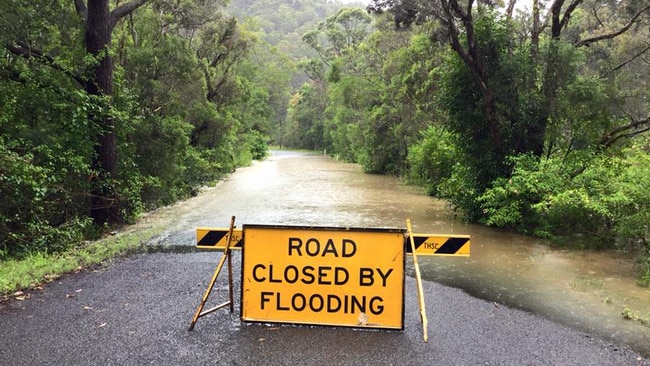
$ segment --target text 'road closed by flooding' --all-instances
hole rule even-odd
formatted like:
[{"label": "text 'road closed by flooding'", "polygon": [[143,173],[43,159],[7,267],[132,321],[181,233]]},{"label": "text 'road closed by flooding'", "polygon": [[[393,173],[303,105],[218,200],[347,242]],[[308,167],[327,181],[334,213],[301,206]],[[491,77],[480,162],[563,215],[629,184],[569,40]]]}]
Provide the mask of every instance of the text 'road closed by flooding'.
[{"label": "text 'road closed by flooding'", "polygon": [[242,317],[244,321],[275,322],[398,329],[403,329],[404,262],[404,231],[396,229],[358,229],[283,227],[257,225],[244,225],[245,242],[242,271]]}]

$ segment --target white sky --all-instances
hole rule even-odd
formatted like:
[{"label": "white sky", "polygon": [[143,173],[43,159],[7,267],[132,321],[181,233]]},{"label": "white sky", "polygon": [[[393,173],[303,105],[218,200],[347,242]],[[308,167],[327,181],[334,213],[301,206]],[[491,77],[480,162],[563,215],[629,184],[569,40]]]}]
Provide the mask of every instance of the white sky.
[{"label": "white sky", "polygon": [[339,2],[347,4],[354,3],[359,3],[365,6],[371,3],[371,1],[369,0],[338,0]]},{"label": "white sky", "polygon": [[[528,9],[528,10],[532,9],[532,6],[533,0],[517,0],[515,7],[517,9],[522,9],[520,10]],[[338,0],[339,2],[347,4],[354,3],[362,4],[364,7],[371,3],[371,0]],[[507,4],[508,0],[503,0],[504,4]],[[542,0],[541,2],[543,5],[546,1]]]}]

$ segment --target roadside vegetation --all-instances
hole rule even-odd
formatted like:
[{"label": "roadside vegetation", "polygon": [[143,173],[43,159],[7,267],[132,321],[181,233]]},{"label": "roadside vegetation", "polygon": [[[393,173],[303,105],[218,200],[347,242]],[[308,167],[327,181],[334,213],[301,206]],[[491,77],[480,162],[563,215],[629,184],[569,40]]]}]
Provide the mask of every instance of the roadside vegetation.
[{"label": "roadside vegetation", "polygon": [[[650,6],[642,1],[534,0],[532,9],[481,1],[374,0],[368,9],[314,0],[199,1],[195,0],[55,0],[47,2],[19,1],[0,3],[0,223],[0,292],[5,293],[42,281],[54,272],[66,272],[139,246],[107,242],[90,243],[120,225],[135,222],[140,214],[190,196],[242,165],[265,156],[269,142],[284,147],[324,150],[345,160],[360,163],[367,172],[400,176],[446,202],[465,220],[547,238],[563,245],[638,252],[639,284],[650,285],[650,18]],[[21,273],[20,267],[33,274],[19,280],[3,280],[4,273]],[[52,263],[53,270],[38,271],[41,262]]]},{"label": "roadside vegetation", "polygon": [[147,0],[121,1],[97,0],[57,0],[45,2],[18,1],[0,3],[0,193],[0,292],[5,293],[43,280],[45,276],[103,260],[126,249],[111,241],[87,244],[124,224],[133,223],[140,214],[196,194],[201,186],[211,184],[238,167],[264,157],[275,121],[284,119],[294,66],[276,48],[263,41],[261,32],[254,23],[239,22],[225,12],[225,2]]},{"label": "roadside vegetation", "polygon": [[[258,32],[224,13],[224,3],[184,1],[62,1],[43,3],[25,1],[0,4],[2,17],[0,85],[0,260],[32,256],[36,253],[58,253],[83,240],[97,238],[116,225],[133,222],[141,213],[192,195],[203,185],[211,183],[240,166],[265,156],[271,128],[287,99],[290,86],[291,66],[273,47],[261,41]],[[106,22],[111,31],[98,41],[96,33]]]},{"label": "roadside vegetation", "polygon": [[30,296],[29,292],[22,291],[27,289],[34,290],[42,289],[44,284],[58,280],[62,274],[84,271],[109,262],[115,258],[146,250],[145,243],[163,231],[162,226],[152,228],[140,228],[122,233],[114,233],[98,240],[88,241],[75,245],[71,245],[66,249],[52,253],[41,251],[35,251],[19,257],[4,259],[0,268],[0,300],[11,297],[22,300]]}]

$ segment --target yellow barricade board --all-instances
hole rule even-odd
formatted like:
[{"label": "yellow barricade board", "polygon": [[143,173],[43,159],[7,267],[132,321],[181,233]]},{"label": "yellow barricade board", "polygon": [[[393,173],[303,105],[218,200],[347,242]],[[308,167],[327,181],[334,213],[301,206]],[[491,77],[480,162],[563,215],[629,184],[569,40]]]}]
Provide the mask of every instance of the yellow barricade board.
[{"label": "yellow barricade board", "polygon": [[[470,256],[470,235],[422,234],[413,233],[413,237],[417,255],[422,256]],[[228,228],[204,228],[196,228],[197,248],[204,249],[209,249],[224,250],[226,245],[226,237],[228,233]],[[241,250],[244,245],[242,228],[235,228],[231,240],[231,249]],[[408,255],[413,254],[406,235],[404,243],[405,251]]]},{"label": "yellow barricade board", "polygon": [[[227,236],[229,229],[227,228],[196,228],[197,247],[203,249],[211,249],[224,250],[226,246]],[[241,250],[243,245],[243,240],[242,229],[234,228],[231,240],[231,249],[236,249]]]},{"label": "yellow barricade board", "polygon": [[398,229],[367,229],[296,227],[256,225],[244,225],[244,236],[245,244],[243,248],[241,317],[243,321],[293,323],[395,329],[403,329],[404,309],[404,295],[405,231]]},{"label": "yellow barricade board", "polygon": [[[416,254],[419,256],[470,256],[470,235],[453,235],[431,234],[413,234],[414,243]],[[410,255],[412,253],[410,245],[407,245],[407,251]]]}]

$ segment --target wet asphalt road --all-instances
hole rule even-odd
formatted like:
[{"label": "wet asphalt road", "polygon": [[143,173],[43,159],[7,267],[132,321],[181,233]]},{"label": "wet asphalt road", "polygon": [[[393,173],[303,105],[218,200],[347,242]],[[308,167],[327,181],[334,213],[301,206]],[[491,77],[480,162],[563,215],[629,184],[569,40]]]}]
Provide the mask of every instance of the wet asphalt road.
[{"label": "wet asphalt road", "polygon": [[[99,271],[66,276],[26,301],[13,303],[1,311],[0,365],[186,365],[207,364],[242,365],[512,365],[634,365],[648,363],[629,350],[523,312],[473,298],[459,290],[432,283],[424,283],[429,323],[430,342],[423,343],[414,279],[406,277],[405,331],[356,330],[347,328],[269,325],[239,322],[239,305],[232,314],[226,308],[201,318],[191,333],[187,329],[218,259],[218,253],[165,254],[158,253],[134,256]],[[225,277],[220,277],[211,299],[216,304],[228,298]],[[234,256],[235,274],[239,268],[240,256],[238,251]]]},{"label": "wet asphalt road", "polygon": [[[235,313],[223,309],[200,319],[191,333],[187,329],[221,253],[178,250],[194,244],[194,226],[207,226],[207,218],[196,209],[216,200],[217,210],[225,225],[230,217],[226,212],[254,218],[253,207],[237,212],[235,207],[217,197],[233,193],[225,183],[166,215],[173,218],[168,230],[152,243],[169,247],[168,251],[134,255],[103,267],[65,276],[35,292],[25,301],[12,301],[0,307],[0,365],[203,365],[207,364],[240,365],[583,365],[649,365],[650,361],[625,347],[524,312],[474,298],[460,290],[429,282],[423,283],[429,321],[429,343],[423,343],[415,282],[410,276],[406,277],[404,331],[359,330],[346,328],[257,324],[242,323],[239,318],[240,252],[234,253],[235,293]],[[221,275],[207,307],[227,299],[226,277]],[[282,161],[272,159],[234,175],[274,171]]]}]

